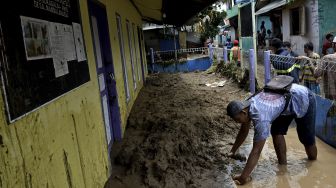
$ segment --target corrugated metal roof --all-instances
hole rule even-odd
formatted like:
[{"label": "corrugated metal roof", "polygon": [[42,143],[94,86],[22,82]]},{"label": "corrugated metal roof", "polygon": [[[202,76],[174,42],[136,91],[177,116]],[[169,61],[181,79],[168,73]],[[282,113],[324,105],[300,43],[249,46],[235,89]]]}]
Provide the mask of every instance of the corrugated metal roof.
[{"label": "corrugated metal roof", "polygon": [[[162,23],[180,26],[187,22],[190,19],[201,11],[218,0],[130,0],[139,12],[144,20],[155,23]],[[165,18],[163,18],[163,14],[165,14]]]},{"label": "corrugated metal roof", "polygon": [[258,10],[255,14],[256,15],[258,15],[266,13],[272,10],[280,7],[287,4],[287,0],[280,0],[278,1],[277,1],[270,3],[263,7]]}]

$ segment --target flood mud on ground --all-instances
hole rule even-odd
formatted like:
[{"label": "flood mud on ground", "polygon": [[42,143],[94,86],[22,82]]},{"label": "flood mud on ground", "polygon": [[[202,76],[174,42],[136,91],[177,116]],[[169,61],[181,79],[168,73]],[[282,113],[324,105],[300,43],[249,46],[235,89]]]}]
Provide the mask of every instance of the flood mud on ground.
[{"label": "flood mud on ground", "polygon": [[[240,173],[246,161],[242,158],[235,160],[225,156],[231,148],[238,130],[238,125],[231,120],[226,114],[226,106],[230,100],[245,99],[249,95],[237,86],[232,80],[212,74],[198,73],[186,73],[182,74],[161,74],[151,75],[148,79],[146,85],[141,91],[132,109],[124,136],[123,141],[113,145],[111,156],[112,166],[112,174],[105,187],[113,188],[118,187],[140,188],[145,187],[158,187],[177,188],[182,187],[227,188],[236,187],[230,176]],[[336,156],[334,149],[319,142],[326,157],[313,163],[306,161],[303,148],[292,132],[288,137],[288,164],[287,169],[277,165],[275,153],[270,138],[266,145],[258,166],[252,175],[254,181],[242,187],[294,187],[323,187],[336,186],[335,178],[321,167],[316,165],[325,165],[331,162],[335,168],[336,160],[330,156]],[[251,148],[253,131],[251,130],[249,138],[238,152],[243,156],[247,156]],[[225,83],[223,87],[208,87],[214,83]],[[292,140],[295,144],[290,148]],[[307,180],[313,181],[308,185]],[[314,170],[313,174],[310,169]]]}]

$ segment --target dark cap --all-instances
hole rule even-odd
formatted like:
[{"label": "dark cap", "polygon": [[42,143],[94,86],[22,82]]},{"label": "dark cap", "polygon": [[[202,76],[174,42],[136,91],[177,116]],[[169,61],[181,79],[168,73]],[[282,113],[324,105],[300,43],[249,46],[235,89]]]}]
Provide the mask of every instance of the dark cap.
[{"label": "dark cap", "polygon": [[232,101],[228,104],[227,109],[227,115],[231,117],[233,117],[239,114],[241,111],[250,106],[250,101]]},{"label": "dark cap", "polygon": [[276,49],[280,49],[283,45],[283,42],[278,38],[273,38],[271,41],[270,46],[276,48]]}]

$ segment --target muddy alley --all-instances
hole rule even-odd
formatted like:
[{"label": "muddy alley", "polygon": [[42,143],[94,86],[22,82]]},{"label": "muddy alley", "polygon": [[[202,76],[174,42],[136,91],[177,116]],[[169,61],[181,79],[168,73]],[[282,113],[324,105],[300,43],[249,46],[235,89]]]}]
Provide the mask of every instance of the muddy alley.
[{"label": "muddy alley", "polygon": [[[213,74],[209,75],[204,73],[186,73],[184,74],[165,74],[151,75],[148,79],[147,84],[142,90],[131,112],[123,141],[114,144],[111,155],[113,166],[111,176],[105,187],[112,188],[127,187],[131,188],[144,187],[165,187],[169,188],[182,187],[227,188],[236,187],[231,178],[232,175],[240,173],[245,163],[244,159],[236,160],[225,157],[231,148],[239,127],[226,114],[226,106],[229,101],[235,99],[242,99],[248,96],[246,92],[238,88],[236,83],[228,79]],[[264,149],[260,161],[252,175],[253,181],[243,187],[303,187],[331,187],[336,186],[336,181],[331,174],[331,167],[335,167],[336,161],[332,156],[336,156],[334,149],[318,141],[319,153],[325,161],[319,160],[314,163],[309,163],[305,160],[304,149],[299,143],[295,134],[291,129],[290,135],[286,137],[288,145],[288,155],[289,163],[286,169],[278,166],[270,138]],[[243,156],[247,156],[251,147],[253,131],[251,130],[250,135],[239,151]],[[330,170],[322,170],[326,168]]]}]

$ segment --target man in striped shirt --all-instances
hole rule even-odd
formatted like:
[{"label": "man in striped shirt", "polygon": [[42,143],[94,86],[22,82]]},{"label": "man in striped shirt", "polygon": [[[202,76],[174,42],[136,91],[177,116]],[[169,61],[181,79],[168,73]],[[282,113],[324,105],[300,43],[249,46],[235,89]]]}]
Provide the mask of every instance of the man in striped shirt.
[{"label": "man in striped shirt", "polygon": [[302,74],[301,81],[303,81],[305,86],[316,94],[320,95],[320,88],[319,81],[319,77],[316,78],[314,75],[314,71],[316,67],[317,64],[315,60],[320,58],[319,54],[318,54],[313,51],[314,49],[313,43],[311,42],[309,42],[304,45],[304,51],[306,54],[307,55],[303,58],[309,58],[307,64],[306,62],[302,68]]}]

